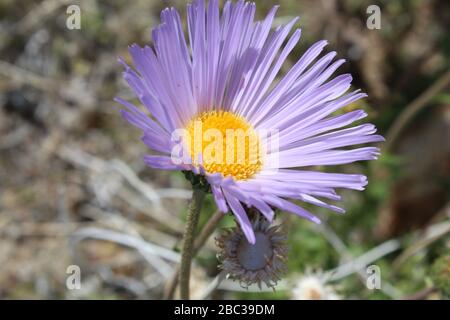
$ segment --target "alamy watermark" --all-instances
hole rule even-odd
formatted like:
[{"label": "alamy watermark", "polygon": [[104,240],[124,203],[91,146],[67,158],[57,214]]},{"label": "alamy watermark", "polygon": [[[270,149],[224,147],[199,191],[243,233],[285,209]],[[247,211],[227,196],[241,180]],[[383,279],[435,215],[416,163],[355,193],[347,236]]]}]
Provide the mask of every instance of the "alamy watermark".
[{"label": "alamy watermark", "polygon": [[66,14],[69,16],[66,19],[66,27],[70,30],[80,30],[81,28],[81,10],[79,6],[77,5],[69,5],[66,10]]},{"label": "alamy watermark", "polygon": [[381,10],[379,6],[377,5],[371,5],[367,7],[366,12],[369,15],[366,21],[366,25],[369,30],[380,30],[381,28]]},{"label": "alamy watermark", "polygon": [[371,290],[377,290],[381,289],[381,268],[377,265],[371,265],[366,268],[367,277],[366,282],[366,287]]},{"label": "alamy watermark", "polygon": [[68,274],[67,278],[66,279],[66,285],[67,289],[72,290],[77,290],[81,289],[81,270],[79,266],[77,265],[69,265],[66,270],[66,274]]},{"label": "alamy watermark", "polygon": [[[232,129],[220,130],[216,128],[209,128],[204,131],[202,121],[195,121],[193,125],[193,130],[181,129],[177,129],[172,132],[171,139],[173,146],[171,152],[171,159],[174,164],[179,165],[183,164],[194,165],[202,164],[233,165],[254,165],[259,163],[263,159],[266,168],[278,168],[279,160],[279,134],[278,130],[268,130],[264,129],[256,130],[250,129],[246,131],[242,129]],[[268,170],[265,172],[272,172],[272,170]]]}]

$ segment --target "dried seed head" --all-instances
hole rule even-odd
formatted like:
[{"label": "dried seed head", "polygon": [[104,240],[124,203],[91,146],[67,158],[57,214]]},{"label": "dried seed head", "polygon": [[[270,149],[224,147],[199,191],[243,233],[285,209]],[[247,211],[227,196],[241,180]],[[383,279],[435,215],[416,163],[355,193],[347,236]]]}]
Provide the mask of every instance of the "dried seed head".
[{"label": "dried seed head", "polygon": [[231,279],[239,281],[243,287],[247,287],[252,284],[256,284],[260,287],[263,282],[269,287],[274,287],[286,271],[285,261],[287,256],[287,251],[286,236],[279,226],[270,226],[270,224],[265,218],[257,217],[252,223],[255,234],[256,241],[254,245],[250,244],[245,237],[241,229],[237,227],[225,231],[223,234],[216,238],[216,242],[220,250],[218,256],[221,263],[221,267],[228,275]]}]

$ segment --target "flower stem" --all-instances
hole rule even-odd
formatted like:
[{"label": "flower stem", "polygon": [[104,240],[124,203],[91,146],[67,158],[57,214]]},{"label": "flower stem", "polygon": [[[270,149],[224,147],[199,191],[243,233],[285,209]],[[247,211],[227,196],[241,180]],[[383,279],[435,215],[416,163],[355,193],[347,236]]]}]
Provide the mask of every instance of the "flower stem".
[{"label": "flower stem", "polygon": [[[205,244],[209,238],[214,232],[219,224],[224,215],[225,214],[219,211],[216,211],[213,216],[208,219],[208,221],[202,229],[194,240],[193,255],[193,259],[199,251]],[[168,299],[173,299],[175,292],[176,288],[178,284],[180,272],[180,267],[178,266],[173,275],[166,285],[164,291],[163,299],[167,300]]]},{"label": "flower stem", "polygon": [[205,196],[205,192],[201,188],[196,188],[193,192],[192,200],[189,206],[185,230],[183,240],[183,244],[181,261],[180,268],[180,297],[185,300],[189,299],[189,289],[190,275],[191,263],[194,253],[193,247],[194,239],[194,233],[197,226],[202,205]]}]

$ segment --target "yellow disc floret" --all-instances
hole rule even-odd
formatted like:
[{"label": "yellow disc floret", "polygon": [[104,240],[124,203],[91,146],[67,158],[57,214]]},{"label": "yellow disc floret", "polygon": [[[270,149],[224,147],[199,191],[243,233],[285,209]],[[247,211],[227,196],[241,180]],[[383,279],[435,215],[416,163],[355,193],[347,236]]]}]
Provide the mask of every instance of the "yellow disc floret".
[{"label": "yellow disc floret", "polygon": [[242,117],[227,111],[210,111],[198,115],[191,120],[186,127],[187,131],[187,138],[186,143],[194,164],[198,164],[199,155],[201,155],[204,168],[209,173],[220,173],[224,176],[231,176],[237,180],[247,179],[251,177],[260,170],[262,165],[260,140],[254,128]]}]

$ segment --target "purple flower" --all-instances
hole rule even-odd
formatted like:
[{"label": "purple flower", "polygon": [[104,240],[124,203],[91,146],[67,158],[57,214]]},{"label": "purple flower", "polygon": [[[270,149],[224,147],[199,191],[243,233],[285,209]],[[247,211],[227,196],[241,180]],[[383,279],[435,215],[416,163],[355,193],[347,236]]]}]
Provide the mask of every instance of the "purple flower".
[{"label": "purple flower", "polygon": [[[275,207],[320,224],[318,217],[286,199],[298,200],[343,213],[343,209],[327,203],[320,199],[339,200],[335,188],[363,190],[367,183],[366,176],[355,174],[324,173],[311,170],[298,170],[299,167],[346,164],[362,160],[374,160],[380,154],[377,147],[344,148],[353,145],[384,141],[371,123],[348,127],[352,123],[367,116],[361,109],[338,115],[334,112],[366,96],[358,90],[348,93],[353,78],[348,73],[328,80],[344,60],[333,61],[336,53],[332,52],[318,58],[327,42],[320,41],[312,45],[283,77],[276,79],[284,62],[299,40],[302,32],[298,29],[289,35],[297,19],[272,30],[272,25],[277,7],[272,8],[264,20],[254,22],[255,4],[242,1],[225,3],[221,15],[217,0],[210,0],[207,5],[201,0],[187,6],[189,45],[187,44],[178,12],[173,8],[164,9],[161,14],[162,23],[151,31],[154,47],[133,45],[129,48],[135,66],[134,70],[121,61],[125,68],[124,77],[140,101],[148,110],[152,118],[131,103],[117,98],[126,109],[122,111],[124,118],[143,131],[143,142],[151,149],[162,155],[145,155],[144,162],[152,168],[190,171],[205,178],[209,184],[218,208],[223,212],[232,211],[249,242],[254,243],[256,238],[245,209],[253,206],[272,222]],[[190,134],[194,134],[196,122],[201,124],[200,134],[211,128],[224,135],[227,129],[241,129],[257,137],[254,145],[247,143],[241,162],[220,162],[215,158],[207,157],[205,140],[196,149],[193,144],[183,144],[186,157],[177,159],[172,152],[177,144],[173,134],[179,128]],[[259,133],[265,130],[278,132],[277,144],[272,146],[270,138]],[[231,144],[224,140],[218,144],[225,149]]]}]

